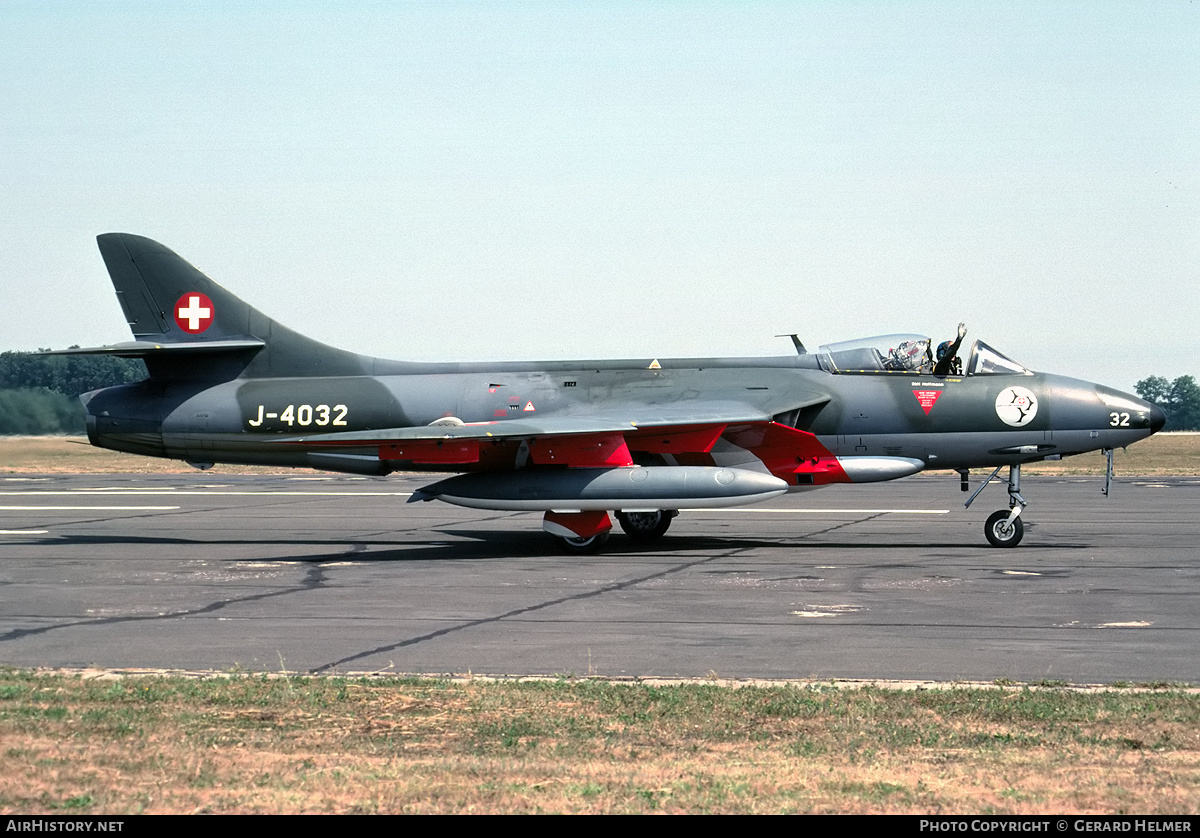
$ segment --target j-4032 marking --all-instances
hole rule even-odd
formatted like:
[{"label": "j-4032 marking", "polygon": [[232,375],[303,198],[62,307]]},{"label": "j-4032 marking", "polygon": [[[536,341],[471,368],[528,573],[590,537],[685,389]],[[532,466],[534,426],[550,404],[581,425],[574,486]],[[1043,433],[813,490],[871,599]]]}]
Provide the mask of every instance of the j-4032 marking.
[{"label": "j-4032 marking", "polygon": [[306,427],[311,425],[322,426],[347,426],[346,417],[349,409],[343,404],[336,405],[331,408],[327,405],[287,405],[282,412],[265,412],[265,406],[260,404],[257,409],[257,418],[248,419],[248,424],[252,427],[259,428],[268,420],[277,420],[281,425]]}]

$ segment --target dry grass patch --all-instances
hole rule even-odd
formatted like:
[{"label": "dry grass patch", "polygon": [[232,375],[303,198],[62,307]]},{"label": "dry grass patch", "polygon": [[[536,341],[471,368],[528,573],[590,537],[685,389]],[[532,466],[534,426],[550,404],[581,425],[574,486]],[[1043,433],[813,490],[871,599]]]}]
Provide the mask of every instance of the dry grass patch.
[{"label": "dry grass patch", "polygon": [[232,678],[139,677],[108,681],[10,671],[0,675],[0,736],[7,765],[21,767],[0,775],[0,811],[21,812],[915,812],[985,813],[1104,812],[1179,813],[1200,810],[1200,696],[1184,690],[1082,692],[1067,689],[983,688],[910,691],[833,688],[827,685],[730,688],[700,683],[665,687],[585,681],[507,683],[242,677]]},{"label": "dry grass patch", "polygon": [[[196,469],[182,461],[133,455],[92,447],[85,437],[47,436],[0,436],[0,473],[27,474],[72,474],[76,473],[93,474],[124,473],[157,474],[198,473]],[[242,466],[216,465],[209,474],[257,474],[292,473],[294,469]]]},{"label": "dry grass patch", "polygon": [[[1114,468],[1117,475],[1172,476],[1189,476],[1200,475],[1200,433],[1161,433],[1123,449],[1116,449],[1114,455]],[[1106,467],[1106,457],[1099,452],[1071,457],[1058,461],[1045,461],[1023,465],[1023,474],[1054,475],[1104,475]]]}]

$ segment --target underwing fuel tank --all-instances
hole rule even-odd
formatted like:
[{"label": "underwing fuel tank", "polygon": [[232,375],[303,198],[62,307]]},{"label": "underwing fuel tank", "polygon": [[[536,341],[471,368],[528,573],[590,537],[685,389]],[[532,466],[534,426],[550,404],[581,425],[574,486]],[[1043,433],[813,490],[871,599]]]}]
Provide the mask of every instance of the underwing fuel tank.
[{"label": "underwing fuel tank", "polygon": [[788,486],[784,481],[771,475],[742,469],[698,466],[588,468],[464,474],[427,486],[415,492],[408,502],[439,500],[465,507],[512,511],[558,511],[563,512],[617,510],[632,512],[681,508],[720,508],[760,502],[786,493]]},{"label": "underwing fuel tank", "polygon": [[837,457],[838,463],[852,483],[861,483],[887,481],[896,479],[914,474],[924,469],[925,464],[922,460],[911,458],[884,456],[879,457],[859,456]]}]

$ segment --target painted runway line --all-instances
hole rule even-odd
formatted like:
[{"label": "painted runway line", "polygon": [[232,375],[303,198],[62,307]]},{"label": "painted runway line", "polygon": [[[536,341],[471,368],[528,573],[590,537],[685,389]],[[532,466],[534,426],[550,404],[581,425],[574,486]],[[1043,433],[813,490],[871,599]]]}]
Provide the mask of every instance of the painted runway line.
[{"label": "painted runway line", "polygon": [[177,506],[98,506],[94,505],[82,506],[57,506],[35,505],[5,505],[0,507],[0,511],[154,511],[177,510],[181,508]]}]

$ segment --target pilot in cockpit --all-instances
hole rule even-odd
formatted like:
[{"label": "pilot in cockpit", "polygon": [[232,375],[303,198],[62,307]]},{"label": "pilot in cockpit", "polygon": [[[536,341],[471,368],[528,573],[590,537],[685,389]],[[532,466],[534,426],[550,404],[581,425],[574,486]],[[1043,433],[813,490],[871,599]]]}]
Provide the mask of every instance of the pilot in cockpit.
[{"label": "pilot in cockpit", "polygon": [[937,346],[937,361],[932,374],[940,376],[962,374],[962,363],[957,354],[966,333],[965,323],[959,323],[957,338],[953,341],[945,341]]}]

